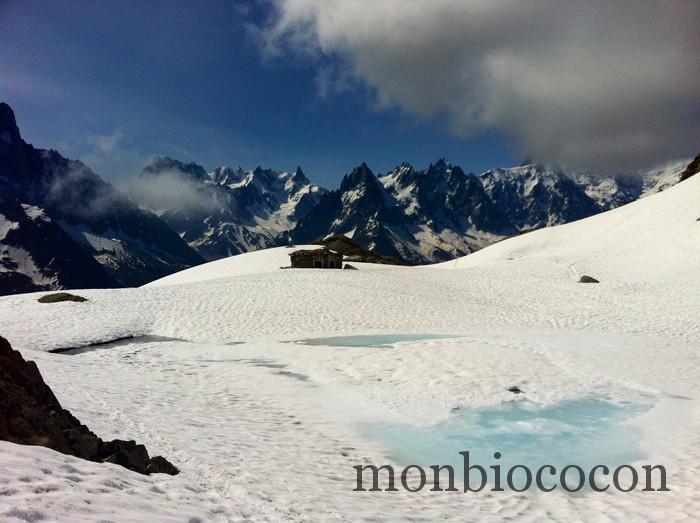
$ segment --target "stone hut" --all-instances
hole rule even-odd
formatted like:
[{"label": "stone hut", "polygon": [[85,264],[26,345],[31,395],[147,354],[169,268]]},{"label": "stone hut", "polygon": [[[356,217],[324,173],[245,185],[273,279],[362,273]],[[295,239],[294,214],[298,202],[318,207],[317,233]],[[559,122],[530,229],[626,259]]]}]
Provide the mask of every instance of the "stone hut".
[{"label": "stone hut", "polygon": [[319,268],[342,269],[343,255],[339,253],[326,248],[321,248],[317,249],[308,249],[295,251],[290,254],[292,268]]}]

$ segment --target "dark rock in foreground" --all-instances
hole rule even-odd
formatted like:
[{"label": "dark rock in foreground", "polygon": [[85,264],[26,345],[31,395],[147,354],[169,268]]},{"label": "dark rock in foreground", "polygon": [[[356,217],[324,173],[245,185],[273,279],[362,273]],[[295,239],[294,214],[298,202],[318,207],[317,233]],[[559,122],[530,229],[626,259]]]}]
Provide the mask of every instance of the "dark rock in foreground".
[{"label": "dark rock in foreground", "polygon": [[93,433],[67,410],[63,409],[53,393],[43,380],[35,362],[24,360],[20,353],[12,349],[8,341],[0,336],[0,431],[0,439],[19,444],[44,446],[60,452],[91,461],[115,463],[142,474],[163,473],[174,475],[179,472],[175,466],[160,456],[150,458],[145,447],[133,441],[116,440],[105,442]]},{"label": "dark rock in foreground", "polygon": [[64,292],[60,292],[41,296],[37,301],[41,303],[54,303],[66,301],[79,302],[83,302],[88,301],[87,298],[80,296]]}]

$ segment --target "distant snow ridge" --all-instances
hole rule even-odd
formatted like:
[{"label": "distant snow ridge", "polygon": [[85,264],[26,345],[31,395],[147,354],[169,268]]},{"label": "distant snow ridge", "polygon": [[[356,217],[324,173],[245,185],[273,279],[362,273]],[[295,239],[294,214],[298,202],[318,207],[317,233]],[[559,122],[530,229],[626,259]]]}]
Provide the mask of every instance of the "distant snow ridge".
[{"label": "distant snow ridge", "polygon": [[539,228],[575,221],[630,202],[674,184],[687,161],[680,161],[633,177],[607,176],[583,172],[569,173],[556,166],[531,164],[510,168],[490,170],[478,176],[442,159],[422,170],[404,162],[386,174],[377,176],[364,162],[343,178],[337,190],[329,191],[310,183],[300,168],[293,172],[280,172],[259,167],[251,171],[222,166],[208,174],[202,166],[166,158],[156,158],[141,172],[142,179],[154,179],[163,176],[188,183],[189,199],[164,205],[163,191],[159,190],[147,205],[171,226],[192,247],[208,260],[289,243],[308,243],[330,235],[345,234],[376,252],[417,264],[445,261],[473,252],[504,238]]},{"label": "distant snow ridge", "polygon": [[571,178],[585,190],[586,194],[596,201],[605,211],[631,202],[635,200],[667,189],[679,182],[681,173],[686,169],[691,160],[687,158],[660,165],[651,169],[632,175],[602,176],[597,173],[579,171],[571,174]]}]

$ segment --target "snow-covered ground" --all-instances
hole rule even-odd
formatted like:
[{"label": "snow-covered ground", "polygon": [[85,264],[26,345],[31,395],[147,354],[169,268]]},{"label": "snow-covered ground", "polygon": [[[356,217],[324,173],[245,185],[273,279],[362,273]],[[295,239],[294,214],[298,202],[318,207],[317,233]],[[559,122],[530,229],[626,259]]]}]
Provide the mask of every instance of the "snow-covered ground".
[{"label": "snow-covered ground", "polygon": [[[284,248],[247,254],[192,269],[138,289],[79,291],[91,301],[80,303],[38,304],[36,294],[0,298],[0,333],[28,358],[35,361],[62,404],[103,438],[133,438],[145,443],[152,454],[163,454],[182,470],[181,475],[143,477],[112,465],[89,463],[44,449],[0,443],[0,520],[56,520],[173,521],[280,520],[669,521],[696,521],[700,511],[700,287],[700,175],[658,194],[580,222],[538,231],[496,244],[456,262],[417,268],[361,265],[358,271],[278,270],[288,264]],[[439,427],[462,412],[503,407],[515,401],[548,407],[584,397],[647,406],[625,423],[646,462],[666,466],[670,492],[545,493],[535,492],[354,492],[355,465],[393,463],[394,443],[366,428],[373,426]],[[456,335],[401,341],[388,348],[309,345],[289,342],[313,337],[409,334]],[[136,337],[71,355],[47,351],[128,336]],[[600,279],[600,284],[576,284],[583,273]],[[513,395],[505,388],[517,384],[526,394]],[[571,448],[572,464],[583,450]]]}]

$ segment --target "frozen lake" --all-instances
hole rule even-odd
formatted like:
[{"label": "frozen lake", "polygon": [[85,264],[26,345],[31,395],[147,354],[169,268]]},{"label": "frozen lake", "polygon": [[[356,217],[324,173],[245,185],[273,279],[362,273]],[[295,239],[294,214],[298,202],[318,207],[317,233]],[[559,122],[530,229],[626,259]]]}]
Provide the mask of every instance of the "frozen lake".
[{"label": "frozen lake", "polygon": [[[618,404],[603,399],[587,398],[544,407],[525,401],[514,401],[495,409],[457,410],[447,421],[431,426],[419,426],[408,424],[372,424],[364,427],[365,435],[383,442],[388,450],[387,457],[402,465],[416,464],[425,467],[432,465],[452,465],[457,476],[462,477],[463,459],[459,451],[470,451],[470,463],[482,465],[488,472],[490,465],[500,464],[504,471],[518,464],[525,465],[533,471],[545,465],[553,465],[559,470],[572,463],[587,470],[599,464],[608,466],[611,470],[622,464],[630,464],[645,457],[636,442],[635,428],[626,423],[650,407],[631,403]],[[502,457],[496,461],[493,452],[500,452]],[[525,476],[516,474],[516,478],[520,480]]]}]

